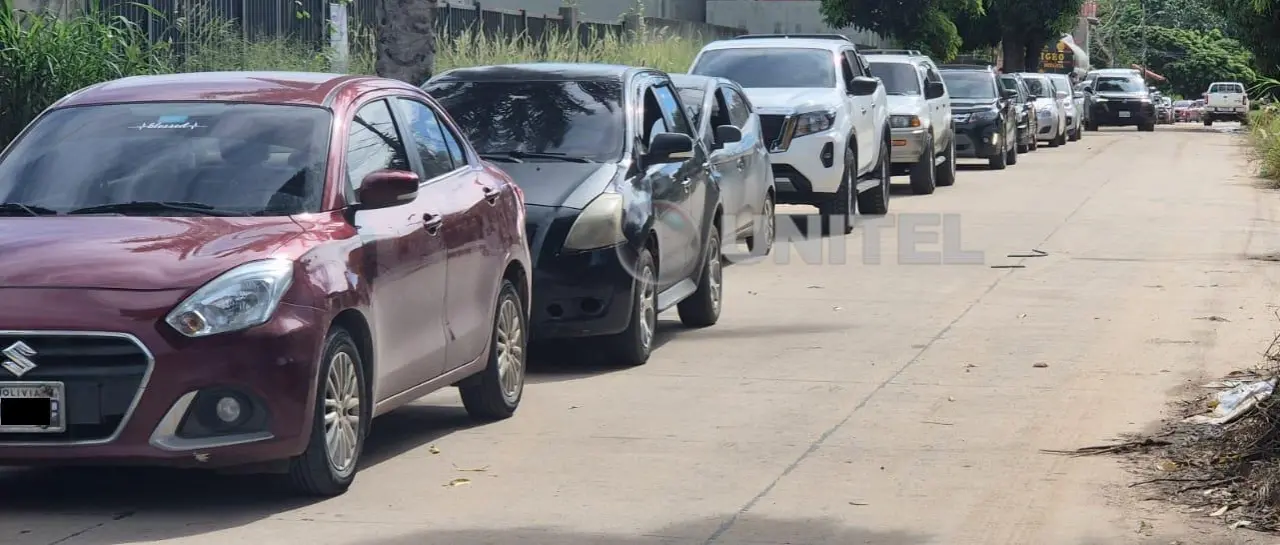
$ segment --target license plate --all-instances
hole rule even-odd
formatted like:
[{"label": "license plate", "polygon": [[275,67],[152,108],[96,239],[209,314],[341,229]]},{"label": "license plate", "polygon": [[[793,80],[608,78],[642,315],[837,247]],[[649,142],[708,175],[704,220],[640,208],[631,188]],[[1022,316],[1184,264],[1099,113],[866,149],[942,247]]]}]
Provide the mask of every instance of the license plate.
[{"label": "license plate", "polygon": [[0,433],[59,433],[65,431],[65,385],[60,382],[0,382]]},{"label": "license plate", "polygon": [[1131,112],[1125,111],[1122,111],[1118,112],[1119,117],[1126,118],[1130,117],[1131,116]]}]

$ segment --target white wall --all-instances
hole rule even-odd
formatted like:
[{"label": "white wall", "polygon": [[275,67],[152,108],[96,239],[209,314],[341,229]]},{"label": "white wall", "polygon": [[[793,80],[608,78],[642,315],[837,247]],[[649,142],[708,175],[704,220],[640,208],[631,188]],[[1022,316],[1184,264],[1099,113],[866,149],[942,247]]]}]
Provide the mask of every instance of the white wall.
[{"label": "white wall", "polygon": [[530,14],[557,14],[560,7],[571,4],[577,6],[582,20],[605,22],[617,22],[624,14],[628,14],[643,4],[644,16],[705,22],[706,12],[706,0],[643,0],[639,2],[634,0],[480,0],[482,7],[488,9],[518,10],[523,9]]},{"label": "white wall", "polygon": [[870,32],[854,28],[836,29],[825,24],[820,13],[818,0],[796,0],[780,1],[758,0],[708,0],[706,4],[707,22],[712,24],[745,28],[751,33],[827,33],[844,34],[860,44],[876,47],[891,47],[891,43]]}]

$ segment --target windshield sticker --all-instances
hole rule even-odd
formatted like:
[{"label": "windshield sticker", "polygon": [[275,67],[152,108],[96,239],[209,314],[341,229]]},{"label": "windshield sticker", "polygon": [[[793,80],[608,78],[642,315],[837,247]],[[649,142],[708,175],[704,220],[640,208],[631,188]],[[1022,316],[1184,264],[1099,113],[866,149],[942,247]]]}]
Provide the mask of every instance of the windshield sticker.
[{"label": "windshield sticker", "polygon": [[156,121],[140,123],[129,128],[135,130],[193,130],[205,127],[197,122],[190,120],[189,116],[181,115],[168,115],[164,116],[160,116]]}]

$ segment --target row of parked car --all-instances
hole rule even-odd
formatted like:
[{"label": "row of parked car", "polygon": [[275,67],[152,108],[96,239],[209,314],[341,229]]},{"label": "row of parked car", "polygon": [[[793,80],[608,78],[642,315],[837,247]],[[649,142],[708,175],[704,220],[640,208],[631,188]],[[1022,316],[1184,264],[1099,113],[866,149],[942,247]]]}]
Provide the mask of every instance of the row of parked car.
[{"label": "row of parked car", "polygon": [[416,85],[372,77],[298,73],[212,73],[124,78],[74,92],[43,112],[0,156],[0,402],[0,464],[133,463],[220,468],[243,465],[286,474],[306,494],[339,495],[352,483],[372,419],[442,387],[458,387],[467,412],[480,419],[508,418],[522,401],[530,341],[586,342],[616,365],[644,365],[653,350],[658,313],[673,308],[688,327],[712,326],[722,314],[724,248],[741,243],[761,257],[774,245],[776,203],[814,204],[835,229],[851,230],[853,213],[886,214],[892,175],[905,172],[918,193],[955,182],[957,157],[980,157],[1001,169],[1042,140],[1054,145],[1079,137],[1081,120],[1054,78],[1035,74],[1001,76],[987,66],[939,66],[916,52],[860,51],[844,37],[750,36],[708,44],[684,76],[639,67],[546,63],[457,69]]}]

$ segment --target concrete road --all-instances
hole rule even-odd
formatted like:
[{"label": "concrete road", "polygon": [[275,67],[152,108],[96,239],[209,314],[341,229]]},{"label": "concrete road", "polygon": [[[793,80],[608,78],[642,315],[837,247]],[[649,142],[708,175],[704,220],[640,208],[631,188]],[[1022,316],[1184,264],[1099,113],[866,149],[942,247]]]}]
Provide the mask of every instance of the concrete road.
[{"label": "concrete road", "polygon": [[[1231,535],[1143,497],[1116,459],[1060,457],[1039,450],[1093,445],[1151,426],[1190,380],[1254,363],[1276,329],[1277,264],[1249,258],[1280,250],[1280,196],[1258,189],[1249,176],[1237,135],[1183,124],[1149,133],[1109,129],[1059,149],[1041,148],[1005,171],[968,170],[932,196],[897,195],[891,206],[900,224],[959,214],[957,250],[984,252],[985,264],[898,264],[898,258],[942,249],[920,241],[914,252],[899,251],[897,230],[881,229],[879,265],[863,263],[867,225],[841,240],[848,264],[803,264],[796,248],[766,263],[728,268],[724,318],[714,328],[690,332],[668,323],[651,364],[625,370],[543,363],[516,419],[472,428],[449,391],[377,421],[366,465],[349,495],[319,503],[299,503],[260,485],[261,479],[164,472],[17,471],[0,476],[0,544],[47,544],[474,545],[817,544],[1070,545],[1252,543],[1252,533]],[[1045,257],[1006,257],[1035,249]]]}]

